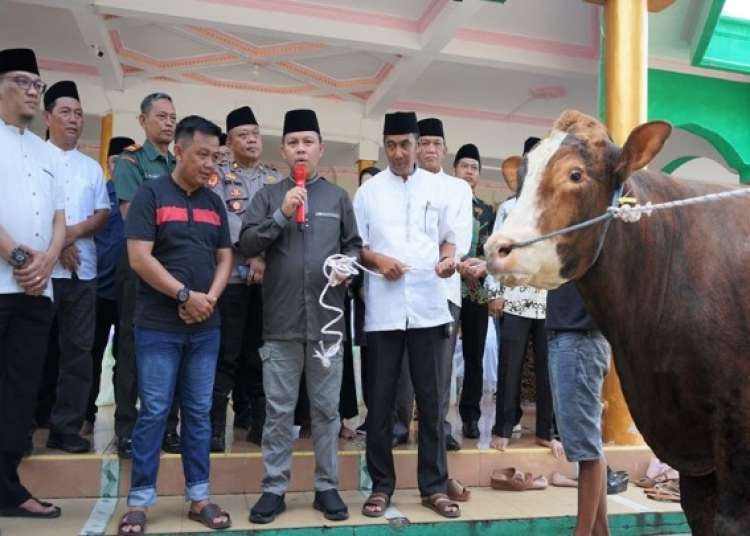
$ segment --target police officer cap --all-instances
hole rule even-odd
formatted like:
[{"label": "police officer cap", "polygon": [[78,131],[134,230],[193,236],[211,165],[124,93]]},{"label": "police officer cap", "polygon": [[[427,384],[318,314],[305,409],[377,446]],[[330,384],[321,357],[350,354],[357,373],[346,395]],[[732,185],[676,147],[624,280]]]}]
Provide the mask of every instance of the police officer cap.
[{"label": "police officer cap", "polygon": [[427,118],[429,119],[424,119],[418,122],[419,136],[424,136],[439,137],[444,139],[444,133],[442,121],[436,118]]},{"label": "police officer cap", "polygon": [[320,130],[316,114],[313,110],[305,109],[297,109],[286,112],[283,128],[283,136],[289,133],[314,131],[320,134]]},{"label": "police officer cap", "polygon": [[54,103],[58,98],[69,97],[74,99],[80,102],[80,100],[76,84],[72,81],[64,80],[66,81],[60,81],[50,86],[44,95],[44,103],[45,109],[50,103]]},{"label": "police officer cap", "polygon": [[226,118],[226,130],[227,132],[236,127],[246,125],[258,125],[258,123],[251,108],[247,106],[243,106],[230,112]]},{"label": "police officer cap", "polygon": [[524,143],[524,148],[523,153],[524,155],[528,153],[540,140],[540,138],[536,137],[528,137]]},{"label": "police officer cap", "polygon": [[394,113],[385,115],[383,131],[383,135],[419,134],[419,128],[417,122],[416,116],[414,112],[396,112]]},{"label": "police officer cap", "polygon": [[133,139],[126,137],[112,137],[109,143],[107,156],[108,158],[114,155],[119,155],[123,152],[125,148],[135,144],[135,142]]},{"label": "police officer cap", "polygon": [[472,159],[478,161],[481,169],[481,161],[479,151],[477,147],[473,144],[464,144],[457,152],[454,161],[454,168],[462,158],[467,158]]},{"label": "police officer cap", "polygon": [[35,54],[32,49],[20,48],[8,49],[0,51],[0,74],[4,74],[13,71],[23,71],[33,73],[39,76],[39,71]]}]

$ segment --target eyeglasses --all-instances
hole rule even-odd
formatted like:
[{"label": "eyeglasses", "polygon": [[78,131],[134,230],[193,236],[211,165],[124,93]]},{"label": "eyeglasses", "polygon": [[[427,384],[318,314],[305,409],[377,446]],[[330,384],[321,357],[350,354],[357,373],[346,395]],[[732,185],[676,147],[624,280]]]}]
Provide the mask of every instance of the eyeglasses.
[{"label": "eyeglasses", "polygon": [[25,76],[0,76],[0,79],[9,78],[21,88],[24,92],[28,92],[32,86],[36,89],[39,94],[44,94],[47,88],[47,84],[40,80],[33,81]]}]

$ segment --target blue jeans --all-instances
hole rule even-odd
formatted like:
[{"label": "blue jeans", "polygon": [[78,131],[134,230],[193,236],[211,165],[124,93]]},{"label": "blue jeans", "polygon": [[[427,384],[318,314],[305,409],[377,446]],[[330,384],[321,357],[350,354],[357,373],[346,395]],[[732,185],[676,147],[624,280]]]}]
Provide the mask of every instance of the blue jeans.
[{"label": "blue jeans", "polygon": [[133,458],[128,506],[148,507],[156,503],[156,482],[159,468],[161,444],[178,379],[181,401],[182,427],[182,458],[187,500],[200,501],[209,497],[210,443],[210,412],[221,330],[217,329],[195,333],[178,333],[135,327],[135,339],[140,407],[132,437]]}]

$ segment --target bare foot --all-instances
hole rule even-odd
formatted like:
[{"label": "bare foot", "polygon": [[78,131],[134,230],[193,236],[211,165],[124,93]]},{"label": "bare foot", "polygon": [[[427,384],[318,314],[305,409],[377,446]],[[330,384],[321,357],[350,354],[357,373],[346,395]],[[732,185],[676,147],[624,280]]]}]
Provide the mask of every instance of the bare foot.
[{"label": "bare foot", "polygon": [[550,479],[550,483],[554,486],[561,487],[578,487],[578,482],[572,479],[557,472],[553,472]]},{"label": "bare foot", "polygon": [[[132,534],[144,534],[144,526],[136,524],[125,523],[123,522],[120,526],[119,530],[123,533]],[[126,512],[125,516],[131,512],[140,511],[147,514],[148,508],[140,507],[131,507]]]},{"label": "bare foot", "polygon": [[535,441],[538,445],[548,447],[555,458],[559,457],[564,453],[562,444],[558,441],[554,439],[548,440],[543,439],[536,436]]},{"label": "bare foot", "polygon": [[509,443],[509,439],[502,437],[494,436],[490,444],[490,448],[501,451],[505,451]]},{"label": "bare foot", "polygon": [[301,424],[299,432],[299,438],[310,438],[312,434],[311,429],[311,423],[310,421],[306,421]]},{"label": "bare foot", "polygon": [[[200,501],[193,501],[191,504],[191,511],[195,514],[199,515],[203,508],[210,503],[209,499],[205,499]],[[212,519],[213,524],[222,524],[228,522],[228,516],[222,515]]]},{"label": "bare foot", "polygon": [[350,440],[354,439],[356,437],[356,433],[344,425],[344,423],[342,419],[339,434],[339,438]]}]

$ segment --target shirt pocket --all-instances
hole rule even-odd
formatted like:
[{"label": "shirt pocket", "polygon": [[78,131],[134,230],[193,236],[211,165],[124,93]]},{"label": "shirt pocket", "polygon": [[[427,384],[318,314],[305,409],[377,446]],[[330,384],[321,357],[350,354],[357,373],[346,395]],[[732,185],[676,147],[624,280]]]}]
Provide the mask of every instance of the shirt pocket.
[{"label": "shirt pocket", "polygon": [[428,201],[425,206],[424,213],[424,221],[423,225],[424,227],[423,231],[429,238],[437,240],[439,233],[439,209]]}]

